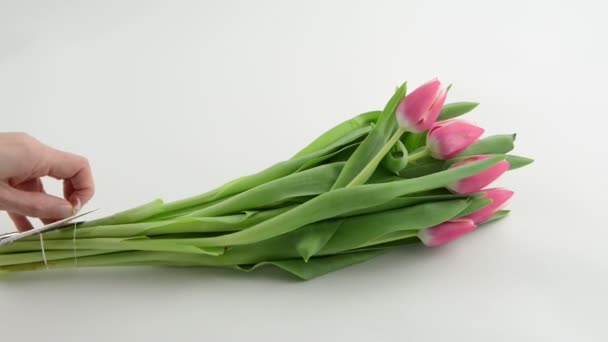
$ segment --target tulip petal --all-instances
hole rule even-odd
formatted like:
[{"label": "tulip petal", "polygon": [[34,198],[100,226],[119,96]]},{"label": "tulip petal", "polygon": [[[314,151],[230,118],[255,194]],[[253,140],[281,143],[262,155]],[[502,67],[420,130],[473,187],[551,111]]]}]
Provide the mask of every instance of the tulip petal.
[{"label": "tulip petal", "polygon": [[428,118],[426,122],[426,126],[425,130],[429,129],[432,125],[438,118],[440,114],[444,104],[447,97],[448,89],[446,88],[441,88],[438,92],[436,96],[435,100],[429,109]]},{"label": "tulip petal", "polygon": [[417,235],[426,246],[431,247],[439,246],[454,240],[476,229],[476,226],[472,219],[460,218],[462,219],[456,219],[445,222],[436,226],[420,230]]},{"label": "tulip petal", "polygon": [[427,147],[431,152],[431,156],[435,158],[444,160],[454,158],[461,152],[473,144],[483,134],[484,129],[465,121],[457,120],[450,120],[437,123],[430,129],[427,141]]},{"label": "tulip petal", "polygon": [[477,224],[483,223],[493,216],[497,211],[501,209],[504,205],[512,196],[513,196],[514,192],[506,189],[499,188],[487,189],[482,191],[486,194],[484,198],[493,200],[491,204],[465,217],[473,220]]},{"label": "tulip petal", "polygon": [[[461,194],[467,194],[479,191],[490,184],[508,170],[510,166],[506,160],[504,160],[491,167],[473,176],[462,179],[455,183],[448,186],[448,189]],[[475,156],[453,165],[450,168],[458,167],[472,162],[490,158],[490,156]]]},{"label": "tulip petal", "polygon": [[[413,91],[403,99],[397,108],[396,112],[399,125],[408,131],[415,132],[420,132],[428,130],[435,121],[445,100],[445,95],[441,88],[440,80],[434,79],[419,87]],[[440,105],[439,110],[434,117],[430,117],[431,109],[436,109],[436,105]],[[434,110],[431,114],[435,114]]]}]

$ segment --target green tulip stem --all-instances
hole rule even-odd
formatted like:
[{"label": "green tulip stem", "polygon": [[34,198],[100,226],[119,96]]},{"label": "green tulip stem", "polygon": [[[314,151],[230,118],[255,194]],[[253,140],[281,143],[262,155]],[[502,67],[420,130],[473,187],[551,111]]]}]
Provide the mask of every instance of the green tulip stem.
[{"label": "green tulip stem", "polygon": [[426,157],[430,155],[430,151],[429,149],[425,147],[425,148],[419,151],[409,155],[408,159],[408,163],[411,162],[413,162],[419,159]]}]

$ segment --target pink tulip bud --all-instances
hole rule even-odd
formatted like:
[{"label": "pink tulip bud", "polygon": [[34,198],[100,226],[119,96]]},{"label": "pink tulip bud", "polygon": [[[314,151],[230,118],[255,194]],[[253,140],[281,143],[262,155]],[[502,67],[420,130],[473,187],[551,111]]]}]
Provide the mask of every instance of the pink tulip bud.
[{"label": "pink tulip bud", "polygon": [[477,224],[485,222],[504,206],[505,203],[512,197],[514,193],[510,190],[499,188],[493,189],[488,189],[481,191],[485,193],[485,199],[489,199],[492,200],[492,203],[485,207],[465,217],[472,220]]},{"label": "pink tulip bud", "polygon": [[[460,194],[467,194],[479,191],[491,183],[498,178],[509,169],[510,165],[506,160],[503,160],[491,167],[473,176],[467,177],[447,186],[448,189]],[[464,165],[477,161],[490,158],[491,156],[484,155],[482,156],[476,156],[468,158],[461,162],[453,164],[450,168],[458,167]]]},{"label": "pink tulip bud", "polygon": [[449,120],[435,123],[430,130],[427,139],[427,146],[433,158],[445,160],[453,158],[468,147],[480,137],[484,131],[482,128],[467,122],[459,120]]},{"label": "pink tulip bud", "polygon": [[420,230],[417,234],[420,239],[426,246],[431,247],[442,245],[458,238],[476,229],[476,226],[473,221],[474,220],[461,218],[448,221],[440,224],[436,226]]},{"label": "pink tulip bud", "polygon": [[423,132],[428,130],[437,119],[445,101],[447,94],[447,88],[442,88],[439,80],[435,79],[417,88],[404,98],[398,106],[396,112],[396,117],[399,124],[405,131],[412,132]]}]

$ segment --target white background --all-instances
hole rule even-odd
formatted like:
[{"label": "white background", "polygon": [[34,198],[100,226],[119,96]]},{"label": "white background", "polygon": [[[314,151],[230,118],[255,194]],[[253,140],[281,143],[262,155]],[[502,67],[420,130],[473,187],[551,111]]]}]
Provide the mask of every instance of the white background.
[{"label": "white background", "polygon": [[[16,275],[0,281],[0,339],[18,341],[168,341],[332,341],[607,341],[608,295],[608,228],[606,224],[606,148],[607,4],[602,1],[342,1],[1,1],[0,6],[0,131],[25,131],[50,145],[87,156],[92,164],[98,191],[89,208],[102,207],[101,216],[158,198],[172,200],[200,193],[233,178],[253,172],[287,158],[325,130],[355,114],[382,107],[397,85],[406,79],[413,87],[435,76],[453,85],[448,101],[472,100],[482,103],[470,118],[487,129],[488,134],[518,132],[516,153],[537,159],[533,165],[510,173],[495,184],[515,190],[510,218],[439,249],[404,249],[306,283],[296,281],[270,269],[248,274],[222,270],[124,269],[82,270]],[[13,230],[5,215],[0,220],[1,231]],[[58,191],[59,185],[49,182],[47,188]]]}]

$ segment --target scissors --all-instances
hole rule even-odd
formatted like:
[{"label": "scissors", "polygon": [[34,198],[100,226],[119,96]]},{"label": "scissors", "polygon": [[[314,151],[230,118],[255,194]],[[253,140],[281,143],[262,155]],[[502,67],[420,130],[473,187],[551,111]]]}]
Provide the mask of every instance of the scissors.
[{"label": "scissors", "polygon": [[22,232],[13,232],[2,234],[0,234],[0,247],[5,246],[11,244],[16,241],[30,236],[64,228],[69,227],[68,224],[74,220],[89,214],[99,209],[95,209],[86,212],[80,213],[74,215],[52,223],[47,225],[46,225],[26,231]]}]

